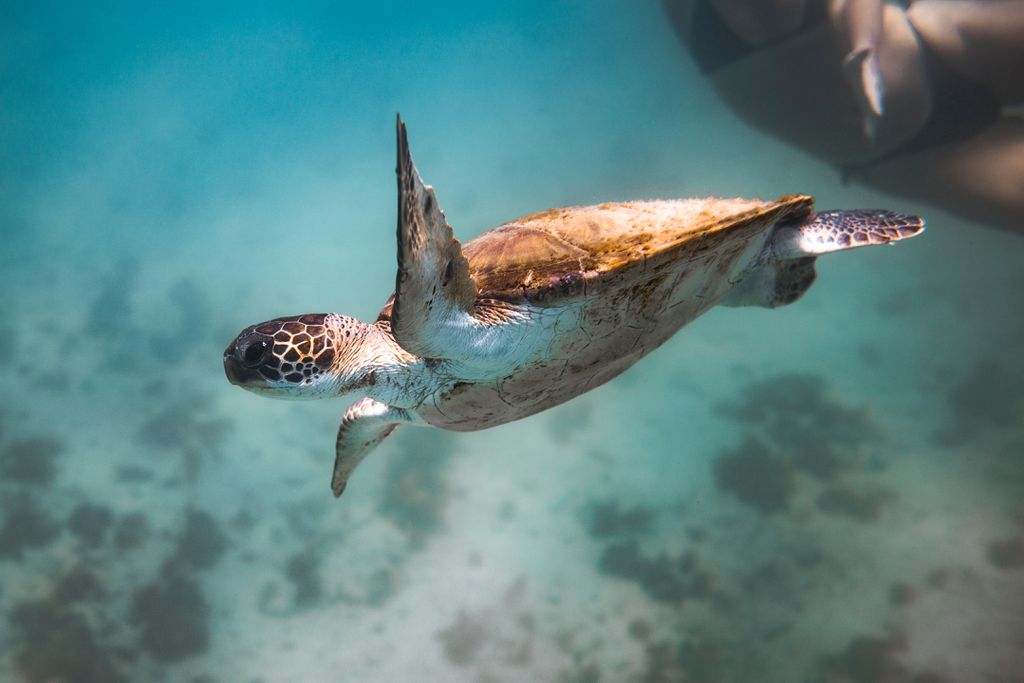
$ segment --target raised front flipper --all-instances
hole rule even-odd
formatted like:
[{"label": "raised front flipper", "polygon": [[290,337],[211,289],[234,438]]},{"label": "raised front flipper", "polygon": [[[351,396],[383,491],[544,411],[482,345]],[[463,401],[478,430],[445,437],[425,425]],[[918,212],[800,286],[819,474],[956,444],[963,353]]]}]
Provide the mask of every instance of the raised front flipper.
[{"label": "raised front flipper", "polygon": [[340,425],[336,442],[336,457],[331,484],[334,495],[338,497],[342,494],[353,471],[365,457],[401,424],[423,424],[416,415],[407,410],[392,407],[367,397],[356,401],[346,410]]},{"label": "raised front flipper", "polygon": [[469,273],[469,267],[460,245],[439,206],[433,188],[424,185],[412,161],[404,122],[399,118],[397,122],[397,174],[399,198],[398,207],[398,268],[391,329],[396,341],[409,352],[422,357],[446,357],[452,350],[451,341],[458,337],[476,300],[477,288]]}]

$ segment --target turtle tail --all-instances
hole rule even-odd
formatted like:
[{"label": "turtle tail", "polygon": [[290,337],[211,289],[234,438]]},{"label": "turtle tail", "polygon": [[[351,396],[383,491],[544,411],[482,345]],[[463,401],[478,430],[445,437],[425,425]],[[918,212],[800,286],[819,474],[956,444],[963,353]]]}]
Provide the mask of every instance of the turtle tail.
[{"label": "turtle tail", "polygon": [[772,238],[773,256],[778,259],[794,259],[863,246],[889,244],[921,234],[925,229],[925,220],[917,216],[896,213],[886,210],[853,210],[849,211],[827,211],[816,213],[808,222],[798,226],[781,227]]}]

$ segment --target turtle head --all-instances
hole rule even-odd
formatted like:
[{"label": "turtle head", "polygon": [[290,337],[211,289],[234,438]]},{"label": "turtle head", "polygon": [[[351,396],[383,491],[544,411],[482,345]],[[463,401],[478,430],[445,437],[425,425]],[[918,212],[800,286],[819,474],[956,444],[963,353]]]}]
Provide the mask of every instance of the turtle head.
[{"label": "turtle head", "polygon": [[339,358],[339,345],[346,336],[348,319],[335,314],[307,314],[300,316],[278,318],[246,328],[227,346],[223,357],[225,372],[230,382],[253,392],[281,398],[297,399],[318,398],[339,393],[341,379],[336,369]]}]

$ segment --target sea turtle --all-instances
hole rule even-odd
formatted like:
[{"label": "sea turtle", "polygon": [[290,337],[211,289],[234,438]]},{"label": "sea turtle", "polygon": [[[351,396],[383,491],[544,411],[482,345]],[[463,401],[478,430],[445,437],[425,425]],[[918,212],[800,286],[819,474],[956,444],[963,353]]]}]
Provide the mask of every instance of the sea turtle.
[{"label": "sea turtle", "polygon": [[332,490],[339,497],[356,465],[399,425],[427,425],[455,431],[478,430],[520,419],[564,402],[614,378],[675,334],[681,327],[715,305],[776,307],[796,301],[815,280],[814,262],[818,254],[866,245],[889,243],[919,234],[925,228],[921,218],[878,210],[814,212],[809,195],[787,195],[773,201],[716,198],[603,203],[595,206],[552,209],[518,218],[460,245],[440,208],[433,188],[424,185],[410,157],[405,124],[397,119],[398,267],[395,292],[372,325],[335,313],[282,317],[246,328],[225,350],[223,358],[227,379],[247,390],[283,398],[361,397],[346,409],[337,435]]}]

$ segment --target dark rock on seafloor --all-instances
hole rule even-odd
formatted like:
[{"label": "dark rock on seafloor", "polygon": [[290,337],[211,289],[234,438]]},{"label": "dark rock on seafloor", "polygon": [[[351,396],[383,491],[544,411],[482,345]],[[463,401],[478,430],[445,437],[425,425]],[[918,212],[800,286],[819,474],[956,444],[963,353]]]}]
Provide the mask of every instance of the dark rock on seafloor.
[{"label": "dark rock on seafloor", "polygon": [[648,531],[654,517],[653,511],[643,506],[634,506],[624,509],[614,500],[594,501],[589,510],[588,533],[593,538],[606,538],[619,535],[632,536]]},{"label": "dark rock on seafloor", "polygon": [[999,569],[1006,570],[1024,569],[1024,536],[990,542],[987,549],[987,555],[991,564]]},{"label": "dark rock on seafloor", "polygon": [[56,459],[64,448],[64,443],[51,437],[32,437],[13,442],[0,450],[0,481],[18,482],[22,484],[36,486],[49,486],[56,477]]},{"label": "dark rock on seafloor", "polygon": [[123,515],[116,524],[114,532],[114,543],[119,550],[129,550],[139,548],[149,539],[150,533],[149,524],[145,515],[139,511]]},{"label": "dark rock on seafloor", "polygon": [[318,559],[312,548],[290,556],[286,562],[285,575],[293,586],[293,603],[295,607],[301,608],[309,607],[322,599],[324,591],[322,582],[318,572]]},{"label": "dark rock on seafloor", "polygon": [[128,680],[119,669],[115,658],[101,642],[85,617],[78,611],[61,602],[44,600],[19,603],[12,608],[8,617],[12,635],[11,650],[14,666],[23,678],[30,683],[46,683],[57,681],[72,683],[122,683]]},{"label": "dark rock on seafloor", "polygon": [[113,522],[114,516],[109,507],[88,502],[77,504],[72,511],[67,521],[67,527],[79,540],[88,545],[94,547],[100,546],[105,542],[108,531]]},{"label": "dark rock on seafloor", "polygon": [[690,551],[676,558],[663,553],[654,557],[645,556],[634,541],[624,541],[607,546],[601,557],[599,567],[602,573],[636,582],[649,597],[657,602],[678,603],[688,599],[706,599],[712,594],[714,583],[713,576],[698,567],[696,555]]},{"label": "dark rock on seafloor", "polygon": [[748,435],[745,441],[737,448],[723,454],[714,462],[714,478],[719,489],[732,494],[742,502],[764,515],[769,515],[786,512],[796,488],[795,473],[790,461],[778,454],[776,450],[758,438]]},{"label": "dark rock on seafloor", "polygon": [[78,563],[68,572],[59,578],[55,586],[53,594],[55,600],[63,604],[68,604],[100,600],[108,596],[107,592],[96,573],[82,563]]},{"label": "dark rock on seafloor", "polygon": [[179,537],[175,559],[191,569],[203,570],[211,568],[220,560],[228,545],[228,539],[213,516],[202,510],[188,510],[185,525]]},{"label": "dark rock on seafloor", "polygon": [[131,621],[139,626],[141,646],[156,659],[167,662],[181,660],[201,654],[209,648],[209,631],[207,623],[209,608],[199,583],[185,573],[168,564],[156,580],[138,589],[133,595],[131,609]]},{"label": "dark rock on seafloor", "polygon": [[32,496],[26,493],[21,493],[10,497],[3,504],[5,514],[3,523],[0,527],[0,559],[19,559],[25,550],[47,546],[60,535],[60,526],[36,501]]}]

